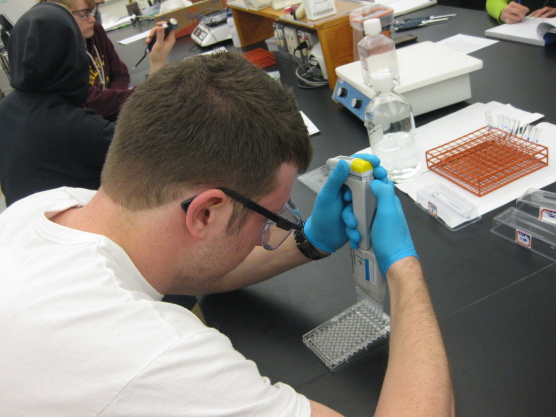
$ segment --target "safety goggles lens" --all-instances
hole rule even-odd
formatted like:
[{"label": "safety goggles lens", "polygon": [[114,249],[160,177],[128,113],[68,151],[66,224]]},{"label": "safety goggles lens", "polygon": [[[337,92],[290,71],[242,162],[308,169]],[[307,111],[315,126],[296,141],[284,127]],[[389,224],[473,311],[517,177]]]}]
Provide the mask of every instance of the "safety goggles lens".
[{"label": "safety goggles lens", "polygon": [[79,19],[85,20],[86,19],[93,13],[93,10],[91,9],[81,9],[83,10],[72,11],[73,15],[77,17]]},{"label": "safety goggles lens", "polygon": [[[285,230],[277,226],[275,222],[268,219],[262,233],[262,244],[265,249],[270,250],[274,250],[278,248],[293,231],[293,228]],[[300,213],[293,202],[291,200],[287,203],[286,203],[278,213],[279,216],[296,225],[301,226],[303,222]]]}]

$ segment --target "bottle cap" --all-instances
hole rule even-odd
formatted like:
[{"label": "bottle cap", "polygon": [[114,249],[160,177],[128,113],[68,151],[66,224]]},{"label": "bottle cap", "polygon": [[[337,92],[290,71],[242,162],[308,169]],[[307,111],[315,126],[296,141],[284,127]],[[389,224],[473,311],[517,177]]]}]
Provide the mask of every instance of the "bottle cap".
[{"label": "bottle cap", "polygon": [[366,36],[370,36],[378,34],[382,32],[382,25],[381,27],[380,19],[368,19],[364,21],[364,32]]},{"label": "bottle cap", "polygon": [[393,76],[392,72],[388,69],[384,69],[379,71],[371,73],[371,79],[374,90],[377,92],[391,91],[393,88]]}]

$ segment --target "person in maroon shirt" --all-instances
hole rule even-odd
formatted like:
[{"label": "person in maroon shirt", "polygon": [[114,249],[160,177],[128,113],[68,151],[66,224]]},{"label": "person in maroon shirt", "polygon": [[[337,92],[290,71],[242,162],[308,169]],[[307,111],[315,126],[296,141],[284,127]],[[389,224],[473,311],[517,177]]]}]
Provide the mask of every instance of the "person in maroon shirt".
[{"label": "person in maroon shirt", "polygon": [[[127,66],[122,62],[102,25],[95,20],[94,13],[97,7],[96,0],[48,0],[66,6],[72,13],[78,24],[82,35],[86,42],[90,73],[89,82],[89,89],[86,101],[86,106],[108,120],[115,121],[122,105],[133,91],[130,87],[130,76]],[[160,51],[149,54],[150,66],[150,74],[154,73],[166,63],[167,57],[171,47]],[[167,41],[174,42],[175,38],[173,34],[168,36]],[[149,42],[153,32],[146,40]]]},{"label": "person in maroon shirt", "polygon": [[86,19],[94,21],[93,30],[94,34],[86,40],[90,74],[89,79],[89,88],[86,102],[88,107],[92,109],[98,114],[108,119],[115,120],[121,106],[133,91],[130,87],[130,75],[127,67],[118,55],[101,24],[95,21],[92,14]]}]

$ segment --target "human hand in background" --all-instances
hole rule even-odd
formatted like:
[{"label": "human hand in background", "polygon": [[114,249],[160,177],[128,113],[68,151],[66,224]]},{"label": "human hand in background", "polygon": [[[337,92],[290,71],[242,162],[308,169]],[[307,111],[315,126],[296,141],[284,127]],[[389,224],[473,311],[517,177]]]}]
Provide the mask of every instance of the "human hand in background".
[{"label": "human hand in background", "polygon": [[501,11],[500,19],[502,22],[511,24],[520,22],[527,14],[530,11],[527,7],[517,3],[518,2],[511,2]]},{"label": "human hand in background", "polygon": [[371,182],[371,189],[377,200],[377,212],[372,226],[371,235],[372,245],[381,274],[385,277],[390,266],[398,260],[411,256],[418,257],[415,249],[412,240],[402,207],[400,202],[394,191],[394,186],[392,182],[385,179],[380,180],[376,179]]},{"label": "human hand in background", "polygon": [[165,29],[163,26],[166,22],[162,21],[156,23],[157,26],[152,29],[145,41],[148,45],[150,43],[154,36],[156,36],[156,41],[149,55],[150,67],[149,73],[152,75],[166,64],[168,56],[176,41],[174,30],[170,31],[165,38]]},{"label": "human hand in background", "polygon": [[529,17],[542,18],[551,18],[556,16],[556,8],[554,7],[543,7],[543,8],[536,10],[529,14]]}]

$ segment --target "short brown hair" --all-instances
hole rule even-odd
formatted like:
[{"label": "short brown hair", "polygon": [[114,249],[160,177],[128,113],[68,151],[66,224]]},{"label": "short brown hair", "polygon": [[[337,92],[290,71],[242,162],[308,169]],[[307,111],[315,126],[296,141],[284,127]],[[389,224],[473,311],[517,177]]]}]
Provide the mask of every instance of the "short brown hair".
[{"label": "short brown hair", "polygon": [[109,197],[122,206],[134,210],[156,207],[175,200],[184,192],[184,188],[209,187],[227,187],[253,199],[261,198],[274,190],[278,170],[283,163],[292,163],[302,172],[306,170],[312,157],[312,148],[305,125],[297,107],[293,94],[237,53],[226,52],[193,57],[165,66],[136,89],[121,109],[101,179],[102,186]]}]

